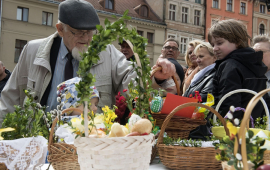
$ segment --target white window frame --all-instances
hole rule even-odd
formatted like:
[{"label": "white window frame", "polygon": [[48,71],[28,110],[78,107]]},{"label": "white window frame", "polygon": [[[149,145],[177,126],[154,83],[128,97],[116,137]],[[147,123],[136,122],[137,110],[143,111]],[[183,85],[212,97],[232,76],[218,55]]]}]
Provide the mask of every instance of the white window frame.
[{"label": "white window frame", "polygon": [[263,14],[268,13],[266,12],[267,8],[266,10],[266,5],[264,4],[259,4],[259,12],[262,13],[261,10],[261,5],[265,6],[264,7],[264,11]]},{"label": "white window frame", "polygon": [[[187,45],[188,45],[189,39],[188,37],[182,36],[179,39],[181,40],[179,42],[181,43],[179,44],[179,49],[181,54],[184,54],[186,52],[187,49]],[[184,46],[182,46],[182,38],[186,39],[186,43],[184,44]],[[184,46],[186,47],[183,49]],[[184,50],[185,49],[185,50]]]},{"label": "white window frame", "polygon": [[199,11],[200,12],[199,17],[199,21],[198,25],[195,26],[199,26],[200,26],[202,21],[202,10],[198,9],[195,8],[194,11],[194,17],[193,15],[194,19],[194,23],[193,24],[195,25],[195,18],[196,14],[195,16],[195,11]]},{"label": "white window frame", "polygon": [[[176,21],[177,19],[177,8],[178,8],[177,4],[173,3],[170,3],[169,6],[168,15],[168,19],[172,21]],[[174,12],[175,14],[175,20],[172,20],[170,17],[170,12]],[[170,7],[171,5],[175,5],[175,10],[171,10]]]},{"label": "white window frame", "polygon": [[258,35],[262,35],[260,33],[260,26],[261,24],[264,25],[264,34],[266,34],[267,30],[267,29],[266,25],[262,22],[260,24],[259,22],[258,29]]},{"label": "white window frame", "polygon": [[[240,14],[247,15],[248,4],[247,1],[240,1],[240,7],[239,12]],[[245,7],[245,14],[241,13],[241,3],[245,3],[246,4]]]},{"label": "white window frame", "polygon": [[175,41],[177,37],[177,34],[168,33],[167,36],[167,38],[171,38],[168,36],[174,36],[175,38],[174,37]]},{"label": "white window frame", "polygon": [[[232,8],[231,12],[234,12],[234,0],[232,0]],[[227,8],[227,6],[228,0],[226,0],[226,10],[229,11]]]},{"label": "white window frame", "polygon": [[[188,25],[189,21],[190,13],[190,8],[187,6],[182,6],[181,9],[181,19],[182,23],[187,23]],[[183,8],[187,8],[188,9],[187,13],[185,13],[187,16],[187,21],[185,22],[183,22],[183,17],[184,11],[183,13]]]},{"label": "white window frame", "polygon": [[214,0],[212,0],[212,8],[216,9],[220,9],[220,0],[218,0],[218,8],[215,8],[214,5]]}]

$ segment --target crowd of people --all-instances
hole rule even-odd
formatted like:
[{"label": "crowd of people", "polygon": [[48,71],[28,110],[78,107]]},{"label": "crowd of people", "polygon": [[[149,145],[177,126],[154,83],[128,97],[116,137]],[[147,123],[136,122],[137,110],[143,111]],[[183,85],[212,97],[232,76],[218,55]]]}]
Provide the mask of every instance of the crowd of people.
[{"label": "crowd of people", "polygon": [[[216,105],[223,96],[231,91],[238,89],[247,89],[259,92],[270,86],[270,38],[265,35],[256,36],[252,41],[244,24],[239,21],[232,19],[217,22],[211,27],[208,34],[208,38],[209,42],[204,42],[200,40],[194,40],[188,43],[188,48],[185,55],[186,64],[188,68],[184,68],[176,61],[179,54],[179,42],[174,39],[167,39],[163,45],[160,56],[152,68],[162,67],[162,69],[154,74],[151,85],[155,88],[162,88],[169,93],[177,94],[175,84],[171,77],[175,76],[180,87],[181,95],[187,97],[194,96],[195,91],[198,91],[202,97],[202,103],[206,101],[208,92],[214,95]],[[47,38],[29,41],[22,51],[19,61],[14,70],[1,94],[0,107],[0,124],[6,114],[14,111],[14,105],[23,105],[25,98],[24,89],[30,89],[34,95],[34,100],[44,105],[48,106],[47,111],[55,109],[57,104],[57,93],[59,85],[77,76],[80,58],[80,54],[86,51],[89,44],[92,40],[96,25],[100,24],[96,11],[90,3],[82,0],[70,0],[60,3],[59,8],[59,20],[56,25],[57,31],[52,35]],[[134,68],[132,67],[131,62],[135,60],[132,48],[127,42],[127,40],[123,40],[120,44],[120,52],[112,45],[107,45],[107,49],[99,54],[100,59],[97,64],[92,67],[90,71],[96,77],[95,87],[91,87],[97,90],[98,96],[95,104],[97,112],[101,112],[101,108],[106,105],[111,107],[114,103],[116,94],[127,88],[130,81],[137,76]],[[245,108],[253,95],[244,93],[238,93],[226,99],[221,106],[219,112],[224,117],[232,104],[237,107]],[[265,113],[262,104],[259,102],[252,113],[252,118],[262,117]],[[239,118],[243,117],[243,112],[238,111],[233,114]],[[265,94],[264,99],[270,108],[270,98]],[[253,42],[253,49],[248,45]],[[195,133],[200,133],[204,136],[203,131]]]}]

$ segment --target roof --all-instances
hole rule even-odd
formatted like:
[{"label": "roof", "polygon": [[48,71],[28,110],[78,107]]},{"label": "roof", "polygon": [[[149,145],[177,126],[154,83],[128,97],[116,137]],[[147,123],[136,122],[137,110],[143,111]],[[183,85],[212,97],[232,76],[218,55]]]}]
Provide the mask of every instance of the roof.
[{"label": "roof", "polygon": [[[108,9],[104,8],[101,4],[106,0],[86,0],[89,2],[93,5],[96,10],[97,10],[123,15],[123,13],[127,10],[129,10],[128,16],[145,20],[145,21],[150,20],[148,21],[162,22],[163,24],[162,18],[161,20],[158,16],[151,8],[145,0],[114,0],[115,2],[115,9],[113,10]],[[149,13],[148,18],[140,16],[135,10],[141,5],[146,5],[150,10],[149,9]]]}]

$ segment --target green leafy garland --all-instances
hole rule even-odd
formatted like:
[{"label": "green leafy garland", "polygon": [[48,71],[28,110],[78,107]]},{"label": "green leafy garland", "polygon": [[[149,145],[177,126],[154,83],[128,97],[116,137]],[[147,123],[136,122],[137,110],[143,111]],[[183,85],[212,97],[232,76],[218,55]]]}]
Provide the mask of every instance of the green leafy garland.
[{"label": "green leafy garland", "polygon": [[[142,68],[134,65],[135,63],[132,64],[136,71],[138,76],[129,85],[129,89],[134,89],[129,91],[129,97],[127,101],[129,109],[132,110],[132,104],[133,100],[137,97],[136,102],[136,107],[133,113],[143,116],[145,111],[147,111],[149,107],[149,102],[150,94],[152,90],[151,85],[150,75],[151,67],[149,66],[150,62],[145,49],[147,44],[147,39],[139,35],[134,27],[131,31],[128,29],[124,21],[132,18],[127,15],[129,10],[126,10],[123,15],[123,16],[113,23],[112,23],[106,18],[104,22],[105,24],[105,29],[100,25],[96,26],[98,33],[94,35],[86,53],[82,54],[82,59],[79,64],[79,69],[77,73],[83,79],[76,85],[78,93],[78,97],[81,98],[80,102],[90,101],[90,97],[91,91],[90,86],[94,85],[95,80],[93,75],[89,71],[93,65],[97,63],[100,58],[98,56],[100,52],[105,50],[107,45],[118,39],[119,43],[123,41],[123,38],[131,41],[134,46],[134,52],[138,54],[141,62]],[[140,86],[142,81],[143,87]]]}]

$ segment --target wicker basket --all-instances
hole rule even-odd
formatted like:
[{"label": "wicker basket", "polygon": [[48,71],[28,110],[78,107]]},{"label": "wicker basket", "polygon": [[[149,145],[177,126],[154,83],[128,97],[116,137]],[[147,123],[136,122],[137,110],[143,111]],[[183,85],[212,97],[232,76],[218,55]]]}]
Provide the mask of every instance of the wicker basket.
[{"label": "wicker basket", "polygon": [[0,163],[0,170],[8,170],[5,164],[4,163]]},{"label": "wicker basket", "polygon": [[[52,125],[50,134],[48,147],[49,153],[48,158],[47,156],[48,162],[50,162],[54,169],[55,170],[76,170],[80,169],[80,166],[78,162],[78,157],[76,147],[73,145],[68,144],[64,143],[53,143],[53,138],[54,128],[57,123],[58,119],[59,118],[55,118]],[[76,110],[80,112],[82,112],[81,110],[74,108],[70,108],[62,111],[62,114],[72,110]]]},{"label": "wicker basket", "polygon": [[157,145],[160,158],[163,164],[167,167],[171,169],[199,170],[220,169],[221,169],[221,163],[215,159],[215,156],[217,151],[213,148],[186,147],[180,146],[168,146],[164,144],[163,143],[163,136],[165,129],[173,116],[179,110],[189,106],[197,106],[205,108],[209,110],[213,113],[216,114],[221,121],[224,126],[226,133],[229,134],[229,132],[226,126],[225,121],[218,112],[217,112],[212,108],[202,104],[198,103],[187,103],[177,107],[168,115],[163,124],[161,129],[160,136],[159,134]]},{"label": "wicker basket", "polygon": [[[176,138],[187,139],[189,135],[190,131],[201,125],[205,125],[207,121],[205,120],[190,119],[188,118],[177,116],[173,116],[167,126],[165,131],[169,137]],[[168,115],[166,114],[152,114],[152,116],[156,121],[156,125],[160,127],[161,127],[164,121]],[[174,76],[172,77],[176,85],[178,95],[181,95],[181,91],[180,86],[179,86],[177,81]],[[156,67],[151,73],[151,77],[158,71],[162,69],[161,67]]]},{"label": "wicker basket", "polygon": [[[79,137],[75,139],[74,145],[76,146],[78,154],[78,161],[80,165],[81,170],[148,170],[151,156],[152,146],[155,140],[154,135],[152,134],[142,136],[117,137],[106,138],[99,138]],[[89,103],[85,102],[84,114],[85,136],[88,136],[88,124],[87,107]]]},{"label": "wicker basket", "polygon": [[[218,112],[219,109],[224,100],[234,94],[239,93],[249,93],[255,95],[257,95],[257,92],[247,89],[236,89],[238,90],[234,90],[228,93],[221,98],[216,107],[215,110]],[[269,112],[269,110],[265,101],[263,98],[260,98],[260,100],[262,103],[265,110],[266,114],[268,118],[268,122],[270,123]],[[213,123],[216,123],[216,115],[214,115],[213,118]],[[270,130],[269,127],[270,129],[269,125],[267,129]]]},{"label": "wicker basket", "polygon": [[[254,108],[263,95],[267,94],[270,90],[270,89],[265,89],[254,96],[250,101],[247,106],[246,111],[242,120],[239,131],[239,138],[242,138],[241,151],[242,158],[243,164],[243,170],[248,170],[247,154],[246,147],[246,128],[250,127],[249,126],[249,121],[251,113]],[[269,161],[270,152],[268,151],[267,150],[264,154],[264,161],[268,163]],[[234,154],[236,154],[239,146],[236,141],[235,143],[234,150]]]}]

